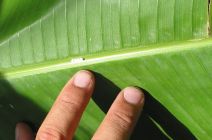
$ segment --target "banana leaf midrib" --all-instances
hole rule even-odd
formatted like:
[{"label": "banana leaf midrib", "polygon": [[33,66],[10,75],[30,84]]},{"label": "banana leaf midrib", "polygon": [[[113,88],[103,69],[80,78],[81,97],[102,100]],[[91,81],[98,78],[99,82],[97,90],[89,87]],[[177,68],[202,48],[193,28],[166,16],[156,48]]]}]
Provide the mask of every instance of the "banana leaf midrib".
[{"label": "banana leaf midrib", "polygon": [[[212,39],[201,39],[203,40],[197,39],[199,40],[193,40],[176,43],[162,44],[143,47],[139,46],[134,48],[122,49],[123,50],[112,51],[95,54],[86,55],[84,56],[72,57],[64,59],[52,61],[46,62],[48,63],[43,63],[32,65],[27,65],[17,68],[10,68],[5,70],[4,75],[4,79],[5,77],[8,79],[13,79],[27,76],[37,74],[46,73],[59,70],[78,67],[86,66],[101,63],[112,61],[115,61],[127,59],[140,57],[167,53],[174,52],[184,51],[194,49],[207,47],[212,45]],[[82,58],[86,60],[74,63],[71,63],[71,60],[77,58]]]}]

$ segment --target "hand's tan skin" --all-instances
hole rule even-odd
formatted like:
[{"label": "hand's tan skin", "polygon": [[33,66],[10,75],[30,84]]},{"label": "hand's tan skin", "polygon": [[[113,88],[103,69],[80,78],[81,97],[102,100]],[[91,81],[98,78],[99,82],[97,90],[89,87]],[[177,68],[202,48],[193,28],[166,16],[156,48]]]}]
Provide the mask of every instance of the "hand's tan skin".
[{"label": "hand's tan skin", "polygon": [[[37,134],[35,139],[31,130],[26,124],[22,123],[18,123],[16,127],[16,140],[34,140],[32,139],[41,140],[69,140],[73,137],[79,122],[84,110],[88,103],[92,94],[95,84],[95,79],[93,74],[88,71],[83,70],[75,74],[69,82],[65,86],[57,98],[50,111],[43,122]],[[139,89],[132,87],[128,87],[120,92],[111,107],[103,121],[93,136],[92,140],[125,140],[129,138],[131,133],[143,107],[144,103],[144,97],[143,93]],[[76,75],[80,75],[80,74],[89,79],[89,83],[84,82],[83,86],[75,86],[77,85],[75,81]],[[126,92],[134,92],[140,93],[133,98],[129,97],[133,103],[126,100]],[[135,103],[135,97],[140,99]]]}]

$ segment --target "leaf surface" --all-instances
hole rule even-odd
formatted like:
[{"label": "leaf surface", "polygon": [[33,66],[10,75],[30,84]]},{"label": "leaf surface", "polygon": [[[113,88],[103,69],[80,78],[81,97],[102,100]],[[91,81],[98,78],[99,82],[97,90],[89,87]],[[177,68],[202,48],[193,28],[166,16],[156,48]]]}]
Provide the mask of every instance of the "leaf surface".
[{"label": "leaf surface", "polygon": [[[212,106],[211,102],[212,80],[212,57],[212,43],[211,39],[203,39],[209,37],[208,32],[208,0],[202,0],[100,0],[56,0],[52,2],[47,1],[7,0],[3,0],[0,4],[0,71],[2,76],[0,86],[0,113],[3,118],[0,123],[4,130],[0,132],[0,138],[8,137],[13,140],[12,134],[16,121],[26,120],[31,121],[38,126],[41,121],[51,106],[62,87],[74,72],[80,69],[90,69],[103,75],[120,88],[130,85],[135,85],[145,89],[160,102],[199,139],[212,139],[212,130],[210,126],[212,114],[210,110]],[[85,113],[75,137],[77,139],[89,139],[97,127],[104,115],[92,100]],[[76,58],[84,58],[84,61],[77,63],[70,62]]]}]

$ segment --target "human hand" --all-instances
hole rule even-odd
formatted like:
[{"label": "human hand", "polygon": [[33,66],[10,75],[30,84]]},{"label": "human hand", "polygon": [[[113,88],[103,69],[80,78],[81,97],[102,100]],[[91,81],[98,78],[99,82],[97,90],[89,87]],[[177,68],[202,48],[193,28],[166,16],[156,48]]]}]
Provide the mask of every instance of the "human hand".
[{"label": "human hand", "polygon": [[[31,129],[26,124],[22,123],[18,123],[16,127],[16,140],[34,140],[32,139],[41,140],[68,140],[72,139],[81,117],[89,101],[93,91],[95,84],[95,79],[93,74],[88,71],[82,70],[75,74],[72,78],[65,86],[57,98],[50,111],[46,117],[38,131],[36,138],[34,138]],[[130,136],[136,123],[144,104],[144,95],[141,90],[134,87],[127,87],[119,93],[100,126],[95,133],[92,140],[127,140]]]}]

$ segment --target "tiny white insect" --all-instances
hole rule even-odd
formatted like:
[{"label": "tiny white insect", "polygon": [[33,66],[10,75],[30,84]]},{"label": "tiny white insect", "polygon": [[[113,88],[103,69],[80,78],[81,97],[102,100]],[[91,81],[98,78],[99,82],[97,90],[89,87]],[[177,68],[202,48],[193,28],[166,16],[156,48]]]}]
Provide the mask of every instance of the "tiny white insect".
[{"label": "tiny white insect", "polygon": [[15,109],[15,107],[11,104],[9,104],[10,108]]},{"label": "tiny white insect", "polygon": [[86,58],[81,58],[83,57],[79,58],[75,58],[71,59],[71,64],[74,64],[83,62],[85,59]]}]

